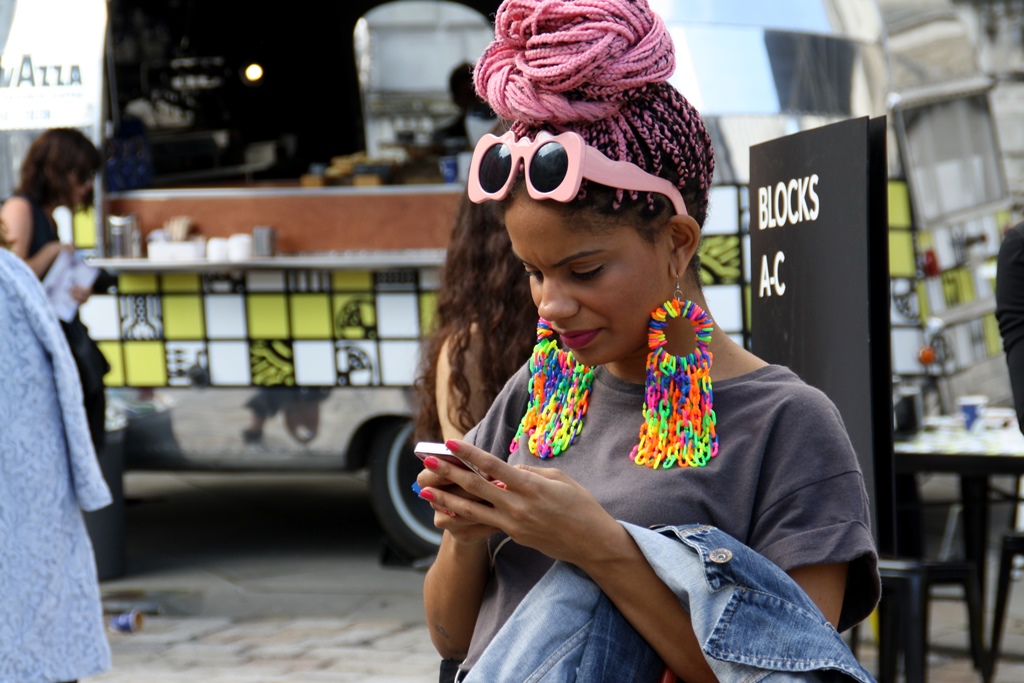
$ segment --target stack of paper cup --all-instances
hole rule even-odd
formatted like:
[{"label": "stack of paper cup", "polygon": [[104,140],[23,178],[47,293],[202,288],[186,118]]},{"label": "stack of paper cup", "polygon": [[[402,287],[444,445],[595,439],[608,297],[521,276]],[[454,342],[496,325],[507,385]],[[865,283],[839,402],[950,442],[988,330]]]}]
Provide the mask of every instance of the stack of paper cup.
[{"label": "stack of paper cup", "polygon": [[273,227],[267,226],[255,226],[252,233],[253,239],[253,257],[270,257],[274,256],[276,249],[276,232]]}]

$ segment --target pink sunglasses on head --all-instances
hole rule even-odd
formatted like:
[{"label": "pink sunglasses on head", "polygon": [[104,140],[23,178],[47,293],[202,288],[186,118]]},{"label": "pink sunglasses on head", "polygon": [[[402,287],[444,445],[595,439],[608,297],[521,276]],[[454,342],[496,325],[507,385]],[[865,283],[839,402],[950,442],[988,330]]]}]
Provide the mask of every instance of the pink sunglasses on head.
[{"label": "pink sunglasses on head", "polygon": [[532,142],[529,138],[517,139],[510,130],[500,137],[486,133],[476,145],[470,168],[467,188],[469,198],[475,203],[504,199],[509,193],[522,160],[528,194],[535,199],[552,199],[564,203],[572,201],[577,197],[583,178],[617,189],[662,194],[671,200],[677,214],[688,215],[685,203],[679,191],[670,181],[646,172],[629,162],[611,160],[600,151],[590,146],[576,132],[564,132],[554,136],[542,130]]}]

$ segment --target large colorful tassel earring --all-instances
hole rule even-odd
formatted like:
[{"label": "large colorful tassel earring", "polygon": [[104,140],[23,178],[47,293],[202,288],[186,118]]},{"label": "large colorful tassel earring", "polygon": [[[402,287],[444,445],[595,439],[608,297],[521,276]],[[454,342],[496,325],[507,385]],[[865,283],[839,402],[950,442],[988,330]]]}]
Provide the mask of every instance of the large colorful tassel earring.
[{"label": "large colorful tassel earring", "polygon": [[[707,313],[692,301],[681,301],[678,287],[676,296],[652,313],[648,341],[651,351],[648,355],[645,400],[643,410],[644,422],[640,429],[639,442],[630,456],[636,464],[653,468],[702,467],[719,452],[710,371],[713,358],[709,348],[714,325]],[[673,356],[665,350],[666,341],[665,332],[668,318],[686,317],[693,326],[696,336],[697,348],[685,357]]]},{"label": "large colorful tassel earring", "polygon": [[544,459],[560,455],[573,443],[581,431],[594,376],[593,369],[576,361],[572,354],[561,349],[548,321],[542,318],[538,321],[537,341],[530,359],[530,395],[526,412],[510,445],[510,453],[516,452],[522,435],[528,434],[528,448],[533,455]]}]

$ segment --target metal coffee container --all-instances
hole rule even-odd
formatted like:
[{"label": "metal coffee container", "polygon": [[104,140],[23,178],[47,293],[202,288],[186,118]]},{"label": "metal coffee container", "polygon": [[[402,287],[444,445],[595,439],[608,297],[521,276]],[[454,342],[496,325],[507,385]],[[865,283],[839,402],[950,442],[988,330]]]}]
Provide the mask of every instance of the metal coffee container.
[{"label": "metal coffee container", "polygon": [[123,216],[109,216],[107,220],[107,241],[106,256],[115,258],[126,257],[141,257],[141,237],[139,231],[137,217],[131,214]]},{"label": "metal coffee container", "polygon": [[253,257],[270,257],[275,255],[276,251],[276,231],[273,227],[267,226],[254,226],[252,233],[252,253]]}]

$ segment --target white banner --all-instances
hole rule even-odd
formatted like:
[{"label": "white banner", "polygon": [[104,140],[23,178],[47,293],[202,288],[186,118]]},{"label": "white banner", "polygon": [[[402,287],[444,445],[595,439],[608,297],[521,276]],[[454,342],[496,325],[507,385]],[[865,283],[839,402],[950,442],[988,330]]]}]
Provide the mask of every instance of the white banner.
[{"label": "white banner", "polygon": [[0,130],[39,130],[57,127],[97,128],[102,112],[104,46],[107,16],[105,0],[0,0]]}]

